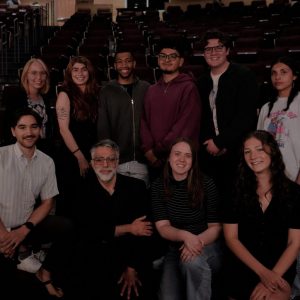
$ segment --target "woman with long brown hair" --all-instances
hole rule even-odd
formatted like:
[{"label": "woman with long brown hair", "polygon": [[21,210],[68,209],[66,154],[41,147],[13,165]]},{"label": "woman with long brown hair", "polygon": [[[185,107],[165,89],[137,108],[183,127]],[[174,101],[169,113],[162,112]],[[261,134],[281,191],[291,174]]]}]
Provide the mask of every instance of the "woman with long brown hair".
[{"label": "woman with long brown hair", "polygon": [[199,171],[196,148],[190,140],[183,138],[179,138],[173,144],[166,163],[163,176],[158,178],[152,185],[152,200],[153,214],[156,228],[161,236],[168,241],[169,248],[164,258],[163,270],[161,282],[159,300],[205,300],[216,299],[212,287],[214,277],[218,272],[220,267],[221,249],[218,241],[221,231],[220,218],[218,214],[218,195],[215,185],[211,179]]},{"label": "woman with long brown hair", "polygon": [[[89,168],[89,163],[90,157],[89,150],[96,140],[96,128],[98,97],[98,86],[95,77],[94,69],[91,63],[87,58],[79,56],[71,59],[66,69],[64,81],[57,98],[56,107],[57,117],[60,131],[63,141],[63,146],[59,154],[58,161],[58,175],[61,185],[62,203],[65,203],[62,213],[68,215],[72,198],[74,187],[80,177],[85,175]],[[58,213],[61,213],[60,208],[58,203]]]},{"label": "woman with long brown hair", "polygon": [[300,187],[285,176],[285,166],[277,142],[268,131],[258,130],[247,135],[243,143],[239,170],[236,187],[236,196],[232,206],[227,208],[224,221],[224,233],[227,244],[232,253],[226,260],[228,264],[227,286],[229,299],[240,300],[250,299],[255,300],[289,300],[291,293],[291,287],[296,271],[296,260],[300,247],[300,224],[299,220],[300,208]]}]

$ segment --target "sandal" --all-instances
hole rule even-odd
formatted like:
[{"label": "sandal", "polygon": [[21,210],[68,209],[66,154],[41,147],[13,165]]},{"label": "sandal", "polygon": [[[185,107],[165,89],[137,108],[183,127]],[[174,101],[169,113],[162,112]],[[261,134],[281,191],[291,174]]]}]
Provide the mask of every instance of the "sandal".
[{"label": "sandal", "polygon": [[49,295],[54,296],[58,298],[62,298],[64,295],[63,290],[59,288],[54,286],[52,280],[43,281],[45,282],[39,280],[39,278],[37,279],[44,285],[47,290],[49,294]]}]

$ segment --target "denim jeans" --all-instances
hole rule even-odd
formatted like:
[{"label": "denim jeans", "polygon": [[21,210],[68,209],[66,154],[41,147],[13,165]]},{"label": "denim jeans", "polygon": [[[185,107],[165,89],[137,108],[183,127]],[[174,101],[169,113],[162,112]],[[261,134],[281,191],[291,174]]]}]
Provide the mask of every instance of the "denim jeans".
[{"label": "denim jeans", "polygon": [[223,253],[222,254],[221,242],[216,242],[209,245],[205,246],[201,254],[190,261],[186,262],[182,262],[180,258],[180,252],[177,247],[171,246],[165,257],[164,262],[160,288],[159,297],[160,300],[211,300],[212,294],[212,277],[220,270]]},{"label": "denim jeans", "polygon": [[300,296],[300,253],[299,253],[297,258],[297,262],[296,271],[297,271],[294,282],[292,288],[292,297],[299,296]]}]

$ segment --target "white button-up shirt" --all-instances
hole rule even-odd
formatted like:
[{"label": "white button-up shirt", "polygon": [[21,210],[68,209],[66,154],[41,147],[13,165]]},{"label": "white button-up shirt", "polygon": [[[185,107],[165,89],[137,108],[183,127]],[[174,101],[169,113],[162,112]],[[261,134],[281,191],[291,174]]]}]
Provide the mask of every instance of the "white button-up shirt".
[{"label": "white button-up shirt", "polygon": [[40,195],[41,200],[50,199],[57,195],[58,193],[54,162],[51,158],[42,152],[36,149],[34,155],[30,160],[26,158],[20,149],[18,142],[17,144],[1,147],[0,150],[0,217],[5,227],[12,228],[20,225],[27,221],[33,210],[37,199]]}]

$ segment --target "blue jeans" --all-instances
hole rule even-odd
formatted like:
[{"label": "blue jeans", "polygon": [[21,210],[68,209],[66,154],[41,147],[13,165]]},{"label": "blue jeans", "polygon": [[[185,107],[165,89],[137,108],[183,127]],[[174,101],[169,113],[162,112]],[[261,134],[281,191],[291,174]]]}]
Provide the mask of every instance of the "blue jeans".
[{"label": "blue jeans", "polygon": [[292,297],[299,296],[300,296],[300,254],[299,252],[297,259],[296,275],[295,278],[292,288]]},{"label": "blue jeans", "polygon": [[221,268],[222,255],[223,255],[220,242],[215,242],[205,247],[200,255],[188,262],[182,262],[180,258],[180,252],[177,247],[171,246],[165,257],[164,262],[160,288],[159,297],[160,300],[210,300],[212,296],[212,278]]}]

